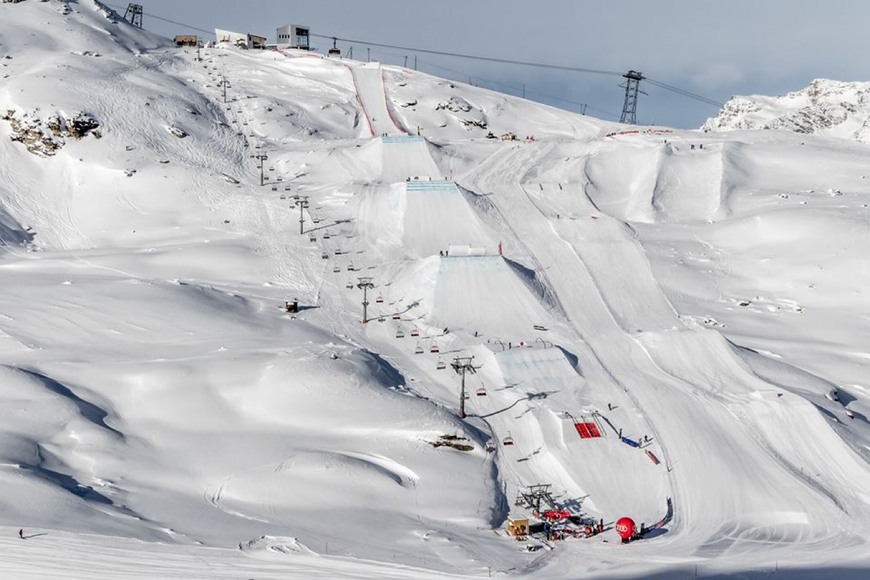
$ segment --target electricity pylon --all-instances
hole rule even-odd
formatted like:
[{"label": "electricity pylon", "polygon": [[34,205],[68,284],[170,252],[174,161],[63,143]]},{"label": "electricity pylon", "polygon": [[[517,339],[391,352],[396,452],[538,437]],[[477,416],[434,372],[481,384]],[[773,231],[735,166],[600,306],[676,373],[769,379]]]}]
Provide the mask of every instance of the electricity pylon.
[{"label": "electricity pylon", "polygon": [[638,93],[647,94],[639,90],[639,82],[645,78],[639,71],[630,70],[622,77],[627,79],[625,84],[619,86],[626,89],[623,109],[620,122],[633,125],[637,124],[636,115]]}]

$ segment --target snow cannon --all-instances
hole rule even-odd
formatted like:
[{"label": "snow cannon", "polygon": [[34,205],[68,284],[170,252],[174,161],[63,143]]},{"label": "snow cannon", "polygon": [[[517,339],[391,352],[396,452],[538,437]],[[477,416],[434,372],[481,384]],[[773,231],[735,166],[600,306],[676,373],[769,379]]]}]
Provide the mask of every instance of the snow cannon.
[{"label": "snow cannon", "polygon": [[635,528],[635,523],[630,517],[620,517],[615,524],[615,528],[617,532],[622,540],[622,543],[627,543],[633,537]]}]

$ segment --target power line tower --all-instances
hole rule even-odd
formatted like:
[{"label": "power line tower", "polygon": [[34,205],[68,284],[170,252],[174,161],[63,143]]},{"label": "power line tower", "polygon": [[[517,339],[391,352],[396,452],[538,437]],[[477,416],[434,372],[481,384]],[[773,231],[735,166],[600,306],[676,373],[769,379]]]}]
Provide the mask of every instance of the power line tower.
[{"label": "power line tower", "polygon": [[295,204],[299,208],[300,212],[299,220],[300,226],[300,235],[304,234],[304,209],[308,208],[309,204],[307,196],[302,197],[298,196],[294,196]]},{"label": "power line tower", "polygon": [[124,19],[129,21],[133,27],[143,28],[143,8],[141,4],[129,3],[125,13]]},{"label": "power line tower", "polygon": [[465,390],[465,377],[466,373],[475,374],[477,369],[471,364],[474,357],[455,357],[451,365],[457,374],[461,374],[461,389],[460,394],[459,417],[464,419],[466,417],[465,406],[465,401],[466,397]]},{"label": "power line tower", "polygon": [[638,71],[631,70],[622,77],[627,79],[625,83],[619,86],[625,88],[625,97],[623,109],[620,122],[634,125],[637,123],[636,116],[638,93],[647,94],[639,90],[639,83],[646,78]]},{"label": "power line tower", "polygon": [[367,307],[369,303],[367,299],[367,291],[374,288],[374,284],[372,282],[372,277],[359,277],[358,280],[357,288],[362,289],[364,293],[362,305],[363,307],[363,317],[362,321],[364,324],[368,322],[367,315]]}]

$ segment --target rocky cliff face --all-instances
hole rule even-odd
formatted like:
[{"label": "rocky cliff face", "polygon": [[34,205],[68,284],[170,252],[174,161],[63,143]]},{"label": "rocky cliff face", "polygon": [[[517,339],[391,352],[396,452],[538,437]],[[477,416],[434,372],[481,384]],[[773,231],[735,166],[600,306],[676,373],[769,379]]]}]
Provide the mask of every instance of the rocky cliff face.
[{"label": "rocky cliff face", "polygon": [[708,119],[700,129],[706,132],[751,129],[776,129],[808,134],[820,134],[866,142],[870,142],[870,82],[843,82],[819,79],[814,81],[805,89],[777,97],[757,96],[738,96],[730,99],[716,117]]}]

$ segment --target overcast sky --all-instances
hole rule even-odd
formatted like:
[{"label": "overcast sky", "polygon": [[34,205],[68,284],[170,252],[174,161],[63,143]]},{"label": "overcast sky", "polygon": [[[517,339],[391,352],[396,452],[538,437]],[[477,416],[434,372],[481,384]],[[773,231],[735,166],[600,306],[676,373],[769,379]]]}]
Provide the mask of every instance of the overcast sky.
[{"label": "overcast sky", "polygon": [[[870,21],[870,2],[851,0],[657,0],[309,0],[305,2],[286,0],[137,0],[144,6],[144,28],[168,36],[191,31],[191,26],[210,31],[215,27],[260,34],[275,42],[275,28],[288,23],[308,25],[312,34],[353,39],[353,58],[395,64],[413,66],[415,54],[419,70],[518,95],[525,89],[528,98],[577,112],[586,104],[586,113],[607,120],[619,120],[625,94],[619,76],[572,72],[486,62],[414,52],[414,48],[619,72],[635,69],[651,79],[724,103],[732,95],[763,94],[776,95],[803,88],[816,78],[870,81],[867,26]],[[695,129],[718,108],[642,82],[637,122]],[[311,44],[324,53],[332,41],[315,36]],[[399,50],[362,45],[362,41],[405,47]],[[116,0],[108,4],[123,11],[127,3]],[[352,43],[339,41],[338,47],[346,54]],[[176,21],[190,26],[177,25],[157,18]]]}]

